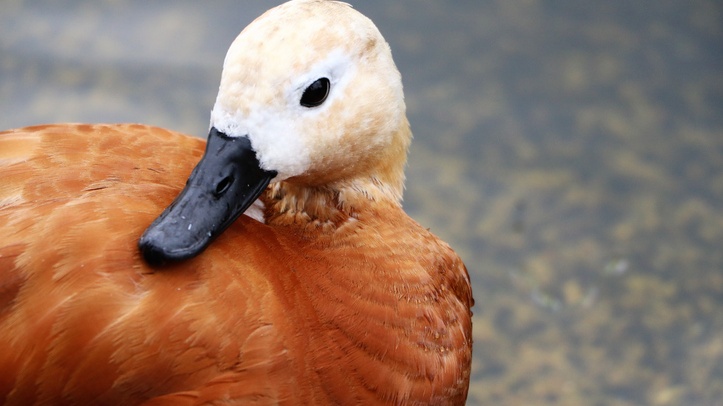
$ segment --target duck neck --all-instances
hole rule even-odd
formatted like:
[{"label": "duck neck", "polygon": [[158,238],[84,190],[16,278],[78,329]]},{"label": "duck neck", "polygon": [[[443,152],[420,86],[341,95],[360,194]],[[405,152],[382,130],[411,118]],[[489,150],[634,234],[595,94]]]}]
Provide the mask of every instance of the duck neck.
[{"label": "duck neck", "polygon": [[276,183],[269,187],[263,199],[266,208],[265,219],[268,224],[282,224],[335,230],[351,218],[359,219],[359,215],[376,207],[391,207],[401,208],[401,203],[405,177],[404,170],[411,133],[406,118],[397,132],[392,138],[392,143],[376,156],[375,163],[354,176],[331,181],[326,181],[321,185],[314,185],[314,178],[294,178]]},{"label": "duck neck", "polygon": [[267,224],[284,225],[295,225],[304,228],[310,228],[331,231],[335,230],[352,219],[358,219],[361,214],[373,209],[374,205],[380,204],[401,207],[400,201],[386,191],[382,190],[377,182],[372,179],[363,180],[357,179],[350,182],[315,187],[295,184],[288,182],[278,182],[270,187],[263,199],[266,207],[265,216]]}]

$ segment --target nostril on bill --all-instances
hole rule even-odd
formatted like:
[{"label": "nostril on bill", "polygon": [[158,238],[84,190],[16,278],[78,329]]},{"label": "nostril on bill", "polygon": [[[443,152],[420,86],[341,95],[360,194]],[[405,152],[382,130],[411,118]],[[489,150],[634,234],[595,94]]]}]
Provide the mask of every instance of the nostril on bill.
[{"label": "nostril on bill", "polygon": [[233,182],[234,180],[233,176],[225,176],[216,186],[215,191],[214,193],[215,197],[219,197],[225,193]]}]

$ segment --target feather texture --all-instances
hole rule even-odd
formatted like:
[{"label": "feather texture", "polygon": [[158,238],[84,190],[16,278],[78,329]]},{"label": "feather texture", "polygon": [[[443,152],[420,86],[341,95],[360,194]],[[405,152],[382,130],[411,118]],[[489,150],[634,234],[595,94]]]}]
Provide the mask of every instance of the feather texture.
[{"label": "feather texture", "polygon": [[373,201],[356,205],[352,215],[336,213],[333,227],[324,227],[290,209],[291,184],[279,182],[261,196],[266,206],[266,225],[243,215],[199,257],[161,269],[150,268],[140,258],[135,244],[146,226],[173,200],[202,154],[204,141],[158,128],[139,125],[64,125],[32,127],[0,133],[0,375],[0,403],[7,405],[54,404],[346,404],[464,404],[468,384],[471,358],[471,291],[465,266],[449,247],[409,218],[396,203]]}]

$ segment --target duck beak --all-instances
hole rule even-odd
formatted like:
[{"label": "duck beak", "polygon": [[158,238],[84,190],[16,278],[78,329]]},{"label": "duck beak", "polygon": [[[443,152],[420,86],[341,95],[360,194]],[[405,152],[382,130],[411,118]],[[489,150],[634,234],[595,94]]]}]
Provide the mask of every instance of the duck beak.
[{"label": "duck beak", "polygon": [[257,199],[277,173],[262,169],[250,142],[247,137],[230,137],[213,127],[210,131],[204,155],[191,174],[184,189],[179,195],[146,230],[139,241],[139,248],[145,260],[152,265],[160,265],[170,261],[178,261],[194,257],[200,253],[231,224]]}]

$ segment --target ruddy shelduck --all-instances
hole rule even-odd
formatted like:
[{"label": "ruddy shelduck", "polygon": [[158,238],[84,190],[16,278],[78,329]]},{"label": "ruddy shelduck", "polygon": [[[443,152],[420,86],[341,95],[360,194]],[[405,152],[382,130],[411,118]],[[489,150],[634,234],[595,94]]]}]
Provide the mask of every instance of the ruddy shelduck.
[{"label": "ruddy shelduck", "polygon": [[450,247],[406,215],[401,206],[406,156],[411,134],[406,116],[401,81],[388,45],[372,22],[348,5],[337,1],[294,0],[268,11],[244,29],[231,46],[225,59],[218,96],[212,110],[208,142],[151,126],[62,124],[31,127],[0,133],[0,403],[7,405],[56,404],[101,405],[282,404],[464,404],[470,379],[472,294],[466,267]]}]

